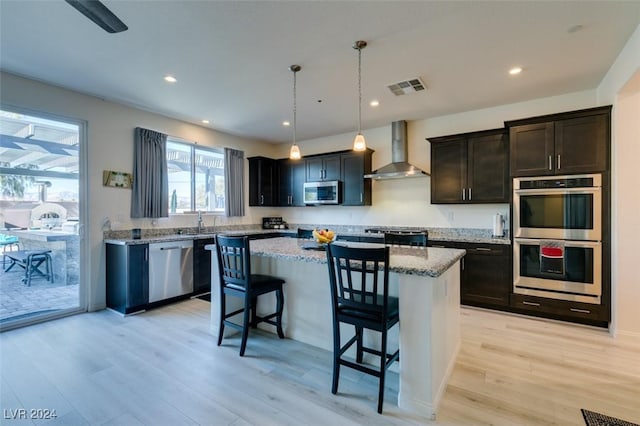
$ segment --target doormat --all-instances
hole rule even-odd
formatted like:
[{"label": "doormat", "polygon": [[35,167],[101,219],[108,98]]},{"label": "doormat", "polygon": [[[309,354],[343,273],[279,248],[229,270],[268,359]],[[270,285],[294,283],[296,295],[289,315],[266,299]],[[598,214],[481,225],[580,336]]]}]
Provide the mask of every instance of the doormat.
[{"label": "doormat", "polygon": [[204,300],[209,302],[211,301],[211,297],[210,292],[209,294],[206,294],[202,295],[196,297],[199,299]]},{"label": "doormat", "polygon": [[581,409],[582,414],[584,418],[586,426],[640,426],[638,424],[626,421],[594,412],[585,409]]}]

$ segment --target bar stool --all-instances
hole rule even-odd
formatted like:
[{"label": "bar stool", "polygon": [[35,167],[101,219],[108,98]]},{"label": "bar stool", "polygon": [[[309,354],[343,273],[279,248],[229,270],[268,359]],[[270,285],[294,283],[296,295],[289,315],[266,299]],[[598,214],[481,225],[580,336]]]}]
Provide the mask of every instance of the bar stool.
[{"label": "bar stool", "polygon": [[[218,340],[217,345],[221,345],[225,325],[242,331],[242,338],[240,350],[240,356],[244,356],[250,326],[255,328],[259,323],[264,322],[276,326],[277,333],[280,339],[284,338],[282,327],[282,317],[284,304],[283,285],[285,281],[279,278],[267,275],[251,274],[249,238],[247,236],[231,237],[216,235],[216,250],[218,262],[220,285],[220,320]],[[271,292],[276,292],[276,312],[262,317],[258,316],[256,310],[258,296]],[[245,307],[229,313],[226,312],[226,295],[243,298]],[[228,318],[232,317],[243,312],[244,321],[242,325],[231,322]]]},{"label": "bar stool", "polygon": [[[387,354],[387,334],[389,329],[399,322],[399,298],[389,296],[389,247],[379,248],[352,248],[331,243],[327,247],[327,260],[329,272],[333,319],[333,373],[332,394],[337,393],[341,364],[379,378],[378,404],[377,411],[382,414],[386,371],[394,361],[399,361],[399,349],[391,354]],[[363,347],[363,332],[364,328],[380,332],[381,336],[381,349]],[[355,328],[355,335],[343,345],[341,344],[340,323],[352,324]],[[372,368],[362,364],[364,351],[380,357],[378,368]],[[343,358],[344,353],[356,342],[356,362]],[[378,282],[380,273],[382,273],[382,283]]]},{"label": "bar stool", "polygon": [[402,233],[384,232],[384,241],[385,245],[401,245],[421,247],[426,247],[428,242],[428,235],[426,231],[414,233]]}]

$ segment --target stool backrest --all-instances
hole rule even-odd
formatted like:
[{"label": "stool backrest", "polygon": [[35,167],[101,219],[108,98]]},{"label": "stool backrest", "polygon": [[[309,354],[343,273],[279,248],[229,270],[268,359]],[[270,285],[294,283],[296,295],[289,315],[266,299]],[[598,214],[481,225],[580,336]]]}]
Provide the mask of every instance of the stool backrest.
[{"label": "stool backrest", "polygon": [[304,238],[309,239],[313,237],[313,231],[311,230],[298,228],[297,231],[297,238]]},{"label": "stool backrest", "polygon": [[249,239],[247,236],[228,236],[216,235],[216,249],[218,261],[218,267],[221,286],[226,286],[243,287],[248,290],[250,283],[250,272],[251,274]]},{"label": "stool backrest", "polygon": [[[366,248],[348,247],[329,243],[327,247],[327,258],[328,264],[334,315],[338,308],[351,308],[363,312],[380,313],[387,312],[387,305],[389,286],[388,280],[389,276],[389,248]],[[382,274],[382,282],[378,279]]]},{"label": "stool backrest", "polygon": [[384,239],[385,245],[396,245],[419,246],[426,247],[428,242],[428,236],[426,230],[425,232],[411,233],[398,233],[386,232],[384,235]]}]

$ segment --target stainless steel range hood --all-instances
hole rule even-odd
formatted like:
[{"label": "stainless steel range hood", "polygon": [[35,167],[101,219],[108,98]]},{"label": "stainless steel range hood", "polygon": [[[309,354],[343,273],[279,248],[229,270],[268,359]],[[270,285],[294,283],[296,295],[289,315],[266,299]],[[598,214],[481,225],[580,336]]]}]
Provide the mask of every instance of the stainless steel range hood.
[{"label": "stainless steel range hood", "polygon": [[374,171],[370,174],[364,175],[364,178],[381,179],[388,179],[429,176],[429,174],[408,162],[408,148],[407,125],[405,120],[392,122],[392,163],[384,166]]}]

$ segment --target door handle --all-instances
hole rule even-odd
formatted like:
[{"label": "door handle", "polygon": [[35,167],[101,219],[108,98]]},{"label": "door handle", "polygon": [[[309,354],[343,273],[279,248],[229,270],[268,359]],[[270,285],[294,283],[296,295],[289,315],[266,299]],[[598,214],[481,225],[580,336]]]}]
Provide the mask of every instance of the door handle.
[{"label": "door handle", "polygon": [[557,169],[560,170],[561,168],[561,156],[559,153],[557,156]]},{"label": "door handle", "polygon": [[181,247],[179,246],[171,246],[169,247],[161,247],[160,250],[170,250],[181,249]]},{"label": "door handle", "polygon": [[570,311],[578,313],[590,314],[590,310],[574,308],[570,308]]},{"label": "door handle", "polygon": [[489,248],[487,248],[479,247],[475,249],[478,251],[482,251],[489,252],[493,249]]},{"label": "door handle", "polygon": [[261,205],[264,204],[264,195],[260,195],[260,203]]},{"label": "door handle", "polygon": [[468,195],[468,200],[471,201],[472,199],[472,188],[468,188],[469,196]]},{"label": "door handle", "polygon": [[466,201],[466,188],[462,188],[462,200],[465,201]]},{"label": "door handle", "polygon": [[525,301],[521,302],[525,305],[534,306],[540,306],[540,304],[538,303],[531,302]]},{"label": "door handle", "polygon": [[553,156],[549,155],[548,160],[548,169],[551,170],[552,170],[552,157]]}]

